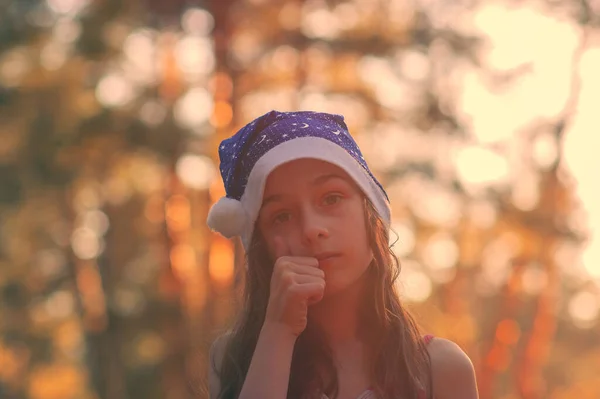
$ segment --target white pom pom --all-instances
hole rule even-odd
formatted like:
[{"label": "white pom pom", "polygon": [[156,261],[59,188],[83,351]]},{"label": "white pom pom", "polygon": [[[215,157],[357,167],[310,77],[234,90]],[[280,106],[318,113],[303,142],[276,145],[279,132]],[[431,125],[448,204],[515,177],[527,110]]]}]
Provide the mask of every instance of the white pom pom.
[{"label": "white pom pom", "polygon": [[227,238],[231,238],[235,236],[241,236],[246,226],[247,218],[246,214],[240,202],[241,201],[226,197],[222,197],[212,206],[208,214],[207,223],[210,228]]}]

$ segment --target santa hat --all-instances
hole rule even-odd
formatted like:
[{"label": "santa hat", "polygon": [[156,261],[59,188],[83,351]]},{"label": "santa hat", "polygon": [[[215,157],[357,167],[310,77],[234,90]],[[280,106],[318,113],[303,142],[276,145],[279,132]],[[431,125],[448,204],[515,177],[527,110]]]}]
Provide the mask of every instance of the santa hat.
[{"label": "santa hat", "polygon": [[343,169],[356,183],[370,200],[386,224],[390,225],[390,213],[389,200],[382,186],[371,173],[361,152],[356,143],[349,133],[343,117],[339,115],[306,111],[296,112],[285,112],[271,111],[246,125],[234,135],[221,143],[219,148],[220,172],[223,179],[226,195],[218,200],[211,208],[208,215],[207,223],[210,228],[228,238],[240,236],[245,249],[249,248],[255,224],[262,204],[264,188],[267,177],[277,167],[292,160],[308,158],[326,161]]}]

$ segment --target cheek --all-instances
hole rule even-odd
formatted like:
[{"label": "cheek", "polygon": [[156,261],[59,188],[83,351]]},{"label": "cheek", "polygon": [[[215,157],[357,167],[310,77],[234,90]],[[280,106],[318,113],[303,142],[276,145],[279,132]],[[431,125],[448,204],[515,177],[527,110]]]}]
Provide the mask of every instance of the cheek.
[{"label": "cheek", "polygon": [[369,243],[368,231],[366,225],[363,223],[359,223],[354,225],[354,237],[356,256],[368,265],[373,258],[373,252]]},{"label": "cheek", "polygon": [[370,263],[372,262],[373,258],[373,253],[368,243],[365,243],[365,245],[357,246],[356,253],[356,258],[359,259],[360,266],[367,268]]},{"label": "cheek", "polygon": [[276,250],[275,245],[275,238],[280,237],[283,241],[285,245],[285,251],[287,256],[295,256],[301,253],[301,251],[298,251],[299,245],[298,243],[300,242],[297,234],[294,229],[286,229],[284,230],[280,229],[278,230],[273,230],[263,233],[263,238],[267,246],[267,250],[272,258],[275,259],[276,254],[275,253]]},{"label": "cheek", "polygon": [[344,227],[343,227],[348,234],[352,234],[354,240],[358,243],[368,243],[368,235],[366,223],[364,216],[360,212],[355,212],[352,217],[348,217]]}]

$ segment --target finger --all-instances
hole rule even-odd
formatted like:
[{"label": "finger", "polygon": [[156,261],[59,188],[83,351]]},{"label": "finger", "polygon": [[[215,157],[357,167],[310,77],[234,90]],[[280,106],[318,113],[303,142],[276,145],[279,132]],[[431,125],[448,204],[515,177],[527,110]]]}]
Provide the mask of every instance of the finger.
[{"label": "finger", "polygon": [[294,290],[299,297],[307,300],[307,304],[310,305],[314,304],[322,300],[324,294],[325,286],[325,282],[324,281],[320,282],[314,282],[303,284],[297,285]]},{"label": "finger", "polygon": [[309,266],[314,268],[319,266],[319,263],[317,259],[312,257],[289,256],[288,256],[285,257],[286,260],[296,264],[301,265]]},{"label": "finger", "polygon": [[291,256],[291,252],[288,245],[287,244],[284,239],[280,236],[276,236],[273,241],[274,247],[275,260],[285,256]]},{"label": "finger", "polygon": [[295,274],[293,280],[294,283],[298,285],[316,283],[320,283],[324,285],[325,281],[323,277],[319,275],[303,274]]},{"label": "finger", "polygon": [[323,270],[311,265],[300,264],[296,263],[292,260],[294,258],[281,258],[278,262],[280,266],[279,270],[282,272],[290,271],[298,275],[309,275],[318,277],[323,278],[325,277]]},{"label": "finger", "polygon": [[322,292],[321,294],[313,296],[307,299],[307,306],[310,306],[315,304],[319,302],[323,299],[324,295]]},{"label": "finger", "polygon": [[321,295],[324,291],[325,287],[325,283],[323,279],[323,281],[319,281],[302,284],[295,285],[292,290],[295,295],[300,298],[308,298]]},{"label": "finger", "polygon": [[307,300],[307,305],[310,306],[315,304],[319,302],[323,299],[324,295],[324,287],[323,289],[313,295],[310,296]]}]

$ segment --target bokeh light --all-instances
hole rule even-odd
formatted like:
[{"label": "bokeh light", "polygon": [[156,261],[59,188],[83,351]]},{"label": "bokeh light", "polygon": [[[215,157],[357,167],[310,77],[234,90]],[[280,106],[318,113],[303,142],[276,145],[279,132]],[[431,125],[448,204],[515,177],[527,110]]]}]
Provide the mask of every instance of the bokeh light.
[{"label": "bokeh light", "polygon": [[210,35],[214,27],[214,17],[206,10],[198,8],[190,8],[184,12],[181,19],[181,23],[184,30],[189,34],[204,36]]},{"label": "bokeh light", "polygon": [[120,107],[126,105],[133,100],[136,94],[135,89],[131,82],[126,77],[119,73],[111,73],[100,80],[96,89],[96,97],[101,104],[107,107]]},{"label": "bokeh light", "polygon": [[150,126],[157,126],[161,124],[165,119],[167,115],[168,111],[165,105],[160,102],[156,100],[149,100],[140,108],[140,112],[139,116],[141,120],[145,123]]},{"label": "bokeh light", "polygon": [[568,311],[574,322],[578,326],[584,328],[589,328],[595,324],[600,310],[600,301],[597,294],[587,291],[581,291],[572,297],[568,304]]},{"label": "bokeh light", "polygon": [[536,137],[533,143],[533,151],[532,155],[535,162],[539,167],[545,169],[553,165],[557,161],[559,154],[559,150],[557,141],[554,135],[550,132],[543,132]]},{"label": "bokeh light", "polygon": [[0,56],[0,80],[2,84],[8,87],[13,87],[19,85],[22,79],[33,66],[29,55],[26,49],[17,47],[5,53]]},{"label": "bokeh light", "polygon": [[211,249],[208,267],[209,276],[214,282],[222,286],[226,286],[231,283],[234,275],[234,255],[231,243],[221,238],[216,238]]},{"label": "bokeh light", "polygon": [[103,241],[96,232],[88,227],[80,227],[74,231],[71,240],[73,251],[75,255],[82,259],[92,259],[98,257],[105,247]]},{"label": "bokeh light", "polygon": [[183,183],[189,187],[198,190],[206,190],[211,184],[217,173],[216,168],[212,160],[205,156],[189,154],[185,154],[179,159],[176,166],[176,170]]},{"label": "bokeh light", "polygon": [[149,29],[140,29],[132,32],[127,36],[122,46],[124,58],[122,66],[126,77],[132,81],[144,85],[151,85],[157,82],[159,75],[157,60],[158,60],[158,51],[156,43],[158,34],[157,32]]},{"label": "bokeh light", "polygon": [[400,294],[409,301],[414,302],[423,302],[431,295],[433,288],[432,283],[428,276],[421,270],[421,266],[415,261],[403,261],[402,277],[397,282]]},{"label": "bokeh light", "polygon": [[170,258],[173,269],[178,278],[184,281],[194,275],[194,270],[196,267],[196,258],[194,250],[190,245],[182,244],[177,246],[172,249]]},{"label": "bokeh light", "polygon": [[400,222],[392,223],[392,232],[390,235],[390,244],[393,244],[392,250],[393,250],[396,256],[401,258],[409,255],[414,249],[416,243],[416,239],[413,228],[405,223]]},{"label": "bokeh light", "polygon": [[203,88],[193,88],[180,98],[174,107],[173,111],[176,122],[182,127],[191,129],[200,126],[208,121],[213,111],[213,99],[209,92]]},{"label": "bokeh light", "polygon": [[53,28],[53,38],[58,41],[64,43],[72,43],[78,39],[81,33],[82,28],[80,22],[76,20],[69,18],[59,18],[55,24]]},{"label": "bokeh light", "polygon": [[456,163],[458,175],[465,188],[474,194],[478,193],[487,188],[494,187],[507,183],[510,176],[510,168],[507,160],[500,154],[488,148],[475,146],[470,146],[458,150],[456,154]]},{"label": "bokeh light", "polygon": [[40,54],[40,62],[43,67],[48,70],[51,71],[57,70],[63,66],[66,61],[69,54],[68,48],[62,43],[52,41],[45,45]]},{"label": "bokeh light", "polygon": [[104,235],[107,231],[109,227],[110,223],[108,218],[106,214],[99,210],[93,210],[84,213],[81,217],[81,225],[88,228],[93,231],[96,235],[100,236]]},{"label": "bokeh light", "polygon": [[425,245],[423,256],[423,262],[427,267],[431,269],[433,278],[440,283],[448,282],[452,280],[456,272],[454,268],[458,262],[459,254],[459,249],[457,243],[447,234],[442,232],[436,234],[429,238]]},{"label": "bokeh light", "polygon": [[512,190],[512,203],[519,209],[526,211],[530,211],[536,208],[540,200],[540,177],[534,170],[522,170],[514,180],[515,180]]},{"label": "bokeh light", "polygon": [[215,63],[214,53],[211,39],[204,37],[187,36],[179,40],[175,48],[175,56],[179,67],[190,82],[194,82],[207,75],[214,69]]},{"label": "bokeh light", "polygon": [[524,292],[530,295],[537,295],[541,293],[547,287],[548,281],[548,275],[545,269],[540,265],[534,264],[530,264],[523,273],[522,278],[522,286]]},{"label": "bokeh light", "polygon": [[52,11],[58,14],[74,15],[80,12],[89,4],[89,0],[46,0],[48,5]]}]

